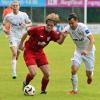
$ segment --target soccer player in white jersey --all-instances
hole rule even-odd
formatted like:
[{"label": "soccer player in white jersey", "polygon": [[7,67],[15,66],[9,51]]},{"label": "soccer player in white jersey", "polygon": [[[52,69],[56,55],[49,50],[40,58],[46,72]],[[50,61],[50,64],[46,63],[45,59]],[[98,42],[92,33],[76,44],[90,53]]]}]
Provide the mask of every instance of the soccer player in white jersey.
[{"label": "soccer player in white jersey", "polygon": [[65,28],[61,31],[66,33],[69,34],[73,41],[76,45],[76,47],[73,58],[70,60],[72,60],[71,71],[71,79],[73,88],[72,91],[69,91],[70,94],[77,94],[78,92],[78,79],[77,72],[82,62],[84,62],[85,66],[86,66],[86,70],[87,82],[89,84],[91,84],[93,75],[94,65],[94,58],[95,60],[94,55],[95,49],[94,42],[94,38],[92,34],[85,24],[78,22],[78,18],[76,14],[74,13],[73,13],[69,15],[68,20],[69,25],[65,27]]},{"label": "soccer player in white jersey", "polygon": [[[3,24],[2,28],[4,32],[8,35],[9,40],[9,44],[12,54],[12,62],[11,60],[12,66],[12,72],[13,70],[12,74],[12,78],[15,79],[16,79],[16,65],[17,61],[20,51],[18,50],[18,46],[20,42],[21,38],[23,34],[24,33],[25,33],[28,27],[32,26],[32,23],[27,14],[24,12],[19,11],[20,7],[20,3],[18,1],[14,1],[13,3],[12,1],[12,8],[13,12],[4,17]],[[8,29],[5,27],[7,22],[11,23],[10,24],[10,29]]]}]

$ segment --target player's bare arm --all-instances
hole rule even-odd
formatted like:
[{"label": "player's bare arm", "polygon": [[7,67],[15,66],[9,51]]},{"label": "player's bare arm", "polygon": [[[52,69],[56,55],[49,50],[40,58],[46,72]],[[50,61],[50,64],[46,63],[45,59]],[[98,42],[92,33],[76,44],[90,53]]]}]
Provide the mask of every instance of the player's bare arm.
[{"label": "player's bare arm", "polygon": [[88,55],[91,50],[93,47],[94,42],[94,38],[92,34],[88,36],[88,38],[90,41],[88,49],[83,51],[82,54],[83,55]]},{"label": "player's bare arm", "polygon": [[60,37],[60,38],[57,42],[57,43],[62,44],[63,43],[65,39],[68,34],[67,32],[61,32]]},{"label": "player's bare arm", "polygon": [[28,28],[32,26],[32,22],[31,21],[26,24],[26,28]]},{"label": "player's bare arm", "polygon": [[28,30],[31,26],[32,28],[32,22],[31,21],[27,23],[22,23],[21,25],[27,29]]},{"label": "player's bare arm", "polygon": [[11,29],[7,28],[8,22],[10,25],[9,21],[4,22],[4,20],[2,24],[2,29],[5,33],[5,34],[9,35],[9,32],[10,30]]},{"label": "player's bare arm", "polygon": [[21,39],[21,41],[18,48],[20,49],[18,50],[23,50],[23,48],[24,42],[27,37],[28,33],[27,33],[23,34],[23,35]]}]

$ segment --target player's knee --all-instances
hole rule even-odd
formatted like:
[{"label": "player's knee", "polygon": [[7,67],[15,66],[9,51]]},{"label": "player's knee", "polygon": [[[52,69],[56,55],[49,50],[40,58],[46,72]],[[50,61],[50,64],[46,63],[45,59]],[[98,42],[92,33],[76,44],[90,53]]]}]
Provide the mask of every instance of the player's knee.
[{"label": "player's knee", "polygon": [[18,56],[17,55],[16,60],[18,60]]},{"label": "player's knee", "polygon": [[33,77],[36,76],[37,73],[35,72],[33,73],[32,74]]},{"label": "player's knee", "polygon": [[78,72],[75,71],[71,71],[72,75],[74,75]]},{"label": "player's knee", "polygon": [[36,72],[32,72],[30,73],[31,77],[35,77],[36,76]]},{"label": "player's knee", "polygon": [[49,79],[50,73],[48,72],[44,74],[44,77],[47,79]]},{"label": "player's knee", "polygon": [[13,54],[13,57],[17,57],[17,52],[13,52],[12,56]]},{"label": "player's knee", "polygon": [[76,74],[78,69],[77,67],[73,65],[71,68],[71,72],[72,74]]}]

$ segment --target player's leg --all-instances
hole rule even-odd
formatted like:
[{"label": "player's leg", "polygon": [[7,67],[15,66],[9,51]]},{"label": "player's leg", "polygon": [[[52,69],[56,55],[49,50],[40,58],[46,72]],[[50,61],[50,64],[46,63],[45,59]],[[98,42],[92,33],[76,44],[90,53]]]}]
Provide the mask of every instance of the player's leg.
[{"label": "player's leg", "polygon": [[91,51],[90,54],[84,57],[84,61],[86,68],[87,82],[89,84],[93,83],[92,82],[93,75],[94,65],[94,59],[95,61],[94,57],[95,59],[94,55],[94,51]]},{"label": "player's leg", "polygon": [[41,94],[46,94],[46,88],[49,82],[49,72],[50,74],[49,70],[48,61],[44,52],[42,51],[43,52],[39,53],[38,57],[37,64],[42,72],[43,74],[42,80],[41,83]]},{"label": "player's leg", "polygon": [[17,53],[16,60],[18,60],[20,54],[20,50],[17,49]]},{"label": "player's leg", "polygon": [[16,79],[16,67],[17,59],[16,61],[17,53],[17,48],[15,46],[11,46],[13,47],[10,47],[12,54],[12,59],[11,63],[12,67],[12,78],[15,79]]},{"label": "player's leg", "polygon": [[46,93],[46,88],[49,82],[49,70],[48,65],[49,64],[40,66],[40,68],[43,73],[43,77],[41,83],[41,93],[47,94]]},{"label": "player's leg", "polygon": [[71,74],[71,78],[72,86],[73,87],[72,91],[68,92],[71,94],[77,94],[78,88],[78,79],[77,72],[81,63],[82,63],[82,59],[80,53],[79,54],[76,50],[74,53],[74,57],[72,59]]},{"label": "player's leg", "polygon": [[18,49],[21,39],[17,39],[17,53],[16,60],[18,60],[21,50],[19,50],[19,47]]},{"label": "player's leg", "polygon": [[90,84],[92,83],[93,73],[93,71],[86,71],[87,79],[87,83]]},{"label": "player's leg", "polygon": [[36,73],[36,69],[37,65],[29,65],[28,68],[29,72],[26,76],[26,78],[23,82],[23,88],[30,83],[33,78],[35,77]]},{"label": "player's leg", "polygon": [[24,54],[24,59],[26,64],[29,71],[29,72],[26,76],[26,78],[23,83],[23,88],[30,83],[31,80],[35,77],[36,73],[36,67],[37,67],[36,63],[35,59],[36,61],[34,53],[32,52],[34,51],[27,49],[29,50],[25,49]]},{"label": "player's leg", "polygon": [[11,64],[12,68],[12,78],[15,79],[16,79],[16,69],[17,59],[16,61],[17,53],[17,42],[15,37],[9,36],[9,45],[11,50],[12,56]]},{"label": "player's leg", "polygon": [[72,91],[69,91],[73,94],[76,94],[78,90],[78,75],[77,77],[78,66],[77,66],[75,61],[73,61],[73,63],[71,67],[71,77],[72,87],[73,87]]}]

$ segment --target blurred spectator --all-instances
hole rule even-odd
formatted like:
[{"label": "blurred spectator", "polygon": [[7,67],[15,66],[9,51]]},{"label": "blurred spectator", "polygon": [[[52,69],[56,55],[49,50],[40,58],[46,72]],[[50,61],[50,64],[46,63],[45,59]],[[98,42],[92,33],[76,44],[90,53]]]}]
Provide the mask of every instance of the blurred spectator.
[{"label": "blurred spectator", "polygon": [[[12,5],[8,5],[3,11],[2,21],[3,19],[4,21],[4,17],[8,14],[12,12]],[[6,26],[6,29],[10,30],[10,24],[11,23],[7,22],[5,28]],[[1,25],[1,27],[2,27],[2,26]]]},{"label": "blurred spectator", "polygon": [[2,19],[4,19],[4,17],[8,14],[12,12],[12,5],[8,5],[3,11],[3,14]]}]

